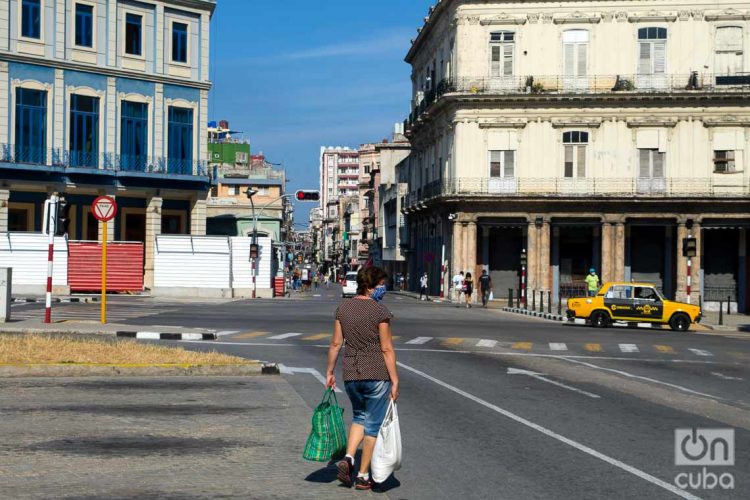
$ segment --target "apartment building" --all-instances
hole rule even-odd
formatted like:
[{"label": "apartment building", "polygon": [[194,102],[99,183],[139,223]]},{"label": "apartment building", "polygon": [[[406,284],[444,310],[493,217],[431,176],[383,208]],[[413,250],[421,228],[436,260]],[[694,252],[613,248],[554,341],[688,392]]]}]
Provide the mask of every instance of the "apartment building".
[{"label": "apartment building", "polygon": [[0,218],[0,231],[41,231],[44,200],[51,194],[60,194],[71,205],[69,239],[98,240],[101,228],[88,209],[98,194],[116,197],[119,209],[110,238],[145,243],[145,282],[150,287],[153,270],[153,242],[158,233],[205,234],[206,200],[211,180],[206,169],[207,135],[206,131],[209,82],[209,44],[210,22],[216,0],[0,0]]},{"label": "apartment building", "polygon": [[[464,0],[441,0],[431,9],[405,59],[412,66],[413,106],[405,125],[413,150],[408,169],[409,192],[403,201],[409,224],[410,275],[427,270],[434,276],[440,275],[440,258],[430,262],[427,256],[445,253],[450,272],[489,270],[495,284],[495,297],[519,287],[522,258],[526,259],[529,290],[551,291],[556,300],[577,292],[588,269],[594,267],[605,280],[642,280],[656,283],[667,297],[706,303],[729,297],[735,308],[748,310],[747,228],[750,224],[750,175],[746,164],[750,135],[750,12],[747,2],[720,0],[593,1],[479,2]],[[681,244],[688,235],[697,239],[698,252],[690,267],[691,293],[688,297],[688,266]],[[439,280],[432,280],[433,293],[439,289]]]},{"label": "apartment building", "polygon": [[[344,230],[343,223],[346,208],[351,206],[349,200],[356,199],[358,208],[359,191],[360,163],[358,150],[347,147],[335,146],[320,148],[320,190],[321,194],[320,207],[323,212],[322,233],[319,251],[324,265],[336,268],[346,264],[351,259],[350,246],[351,237],[356,236],[355,240],[359,241],[359,229],[353,234]],[[346,252],[346,258],[344,254],[345,248],[344,241],[347,237]],[[360,221],[360,214],[356,214],[355,221]],[[356,259],[357,250],[355,247],[354,254]],[[354,227],[360,227],[359,223]]]}]

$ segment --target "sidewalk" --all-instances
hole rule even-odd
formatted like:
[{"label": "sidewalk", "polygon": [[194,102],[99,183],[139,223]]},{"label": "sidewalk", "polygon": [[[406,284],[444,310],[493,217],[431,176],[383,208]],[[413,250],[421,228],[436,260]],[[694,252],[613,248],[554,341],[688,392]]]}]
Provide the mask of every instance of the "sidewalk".
[{"label": "sidewalk", "polygon": [[740,314],[739,313],[728,315],[725,312],[722,319],[723,325],[719,325],[719,312],[707,312],[703,311],[703,318],[700,324],[708,327],[714,330],[723,331],[731,331],[750,332],[750,315]]},{"label": "sidewalk", "polygon": [[3,480],[0,489],[3,498],[26,499],[59,498],[172,498],[176,499],[219,498],[289,498],[300,499],[373,497],[373,493],[356,491],[338,486],[335,468],[301,459],[313,411],[282,377],[257,377],[189,377],[173,378],[151,377],[119,378],[25,378],[5,380],[0,388],[0,403],[4,415],[0,422],[0,434],[5,438],[0,450]]}]

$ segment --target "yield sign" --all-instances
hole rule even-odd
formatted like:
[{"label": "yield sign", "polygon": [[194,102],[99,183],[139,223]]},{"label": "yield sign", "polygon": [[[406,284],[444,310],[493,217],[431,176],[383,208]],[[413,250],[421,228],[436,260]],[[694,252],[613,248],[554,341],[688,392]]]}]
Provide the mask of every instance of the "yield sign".
[{"label": "yield sign", "polygon": [[103,222],[107,222],[115,217],[117,210],[117,206],[115,201],[112,197],[106,196],[100,196],[94,200],[91,207],[92,213],[96,219]]}]

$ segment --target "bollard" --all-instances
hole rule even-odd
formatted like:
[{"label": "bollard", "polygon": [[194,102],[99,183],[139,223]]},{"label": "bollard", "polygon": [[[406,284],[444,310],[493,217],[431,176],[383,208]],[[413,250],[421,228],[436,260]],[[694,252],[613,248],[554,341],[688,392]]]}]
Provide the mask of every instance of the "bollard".
[{"label": "bollard", "polygon": [[700,309],[702,310],[702,295],[699,294],[698,299],[699,304],[698,304]]},{"label": "bollard", "polygon": [[513,300],[513,290],[514,289],[510,288],[508,290],[509,293],[508,297],[508,306],[509,308],[513,308],[514,301]]},{"label": "bollard", "polygon": [[520,290],[521,289],[517,290],[516,299],[516,307],[520,310],[521,304]]},{"label": "bollard", "polygon": [[719,318],[718,323],[719,325],[723,325],[723,301],[720,300],[719,303]]},{"label": "bollard", "polygon": [[562,314],[562,298],[561,296],[558,300],[557,307],[557,312],[558,316],[561,316]]},{"label": "bollard", "polygon": [[542,313],[544,313],[544,292],[542,291],[540,291],[540,298],[539,311]]},{"label": "bollard", "polygon": [[551,291],[548,291],[547,294],[547,300],[548,310],[548,314],[551,314],[552,312],[552,306],[551,295]]},{"label": "bollard", "polygon": [[532,311],[536,311],[536,290],[532,290]]},{"label": "bollard", "polygon": [[727,316],[731,315],[731,298],[729,295],[727,298],[727,310],[726,312]]}]

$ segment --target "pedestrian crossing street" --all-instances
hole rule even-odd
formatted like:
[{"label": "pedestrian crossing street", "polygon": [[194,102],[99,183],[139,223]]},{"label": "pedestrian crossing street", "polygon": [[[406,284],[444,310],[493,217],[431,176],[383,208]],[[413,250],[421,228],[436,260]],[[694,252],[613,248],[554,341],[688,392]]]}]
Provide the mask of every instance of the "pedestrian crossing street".
[{"label": "pedestrian crossing street", "polygon": [[[394,336],[394,344],[401,349],[442,349],[451,348],[461,350],[487,351],[492,349],[525,352],[547,352],[551,354],[563,355],[567,353],[580,353],[610,355],[646,354],[677,355],[686,355],[699,359],[709,359],[715,357],[712,352],[704,349],[694,348],[679,349],[667,344],[643,344],[621,343],[612,344],[592,343],[536,342],[521,341],[515,342],[471,338],[449,337],[431,337],[427,336],[407,337]],[[241,332],[237,331],[220,331],[216,333],[220,340],[239,340],[276,341],[310,343],[326,343],[331,337],[331,333],[299,333],[295,332],[279,333],[260,331]]]}]

